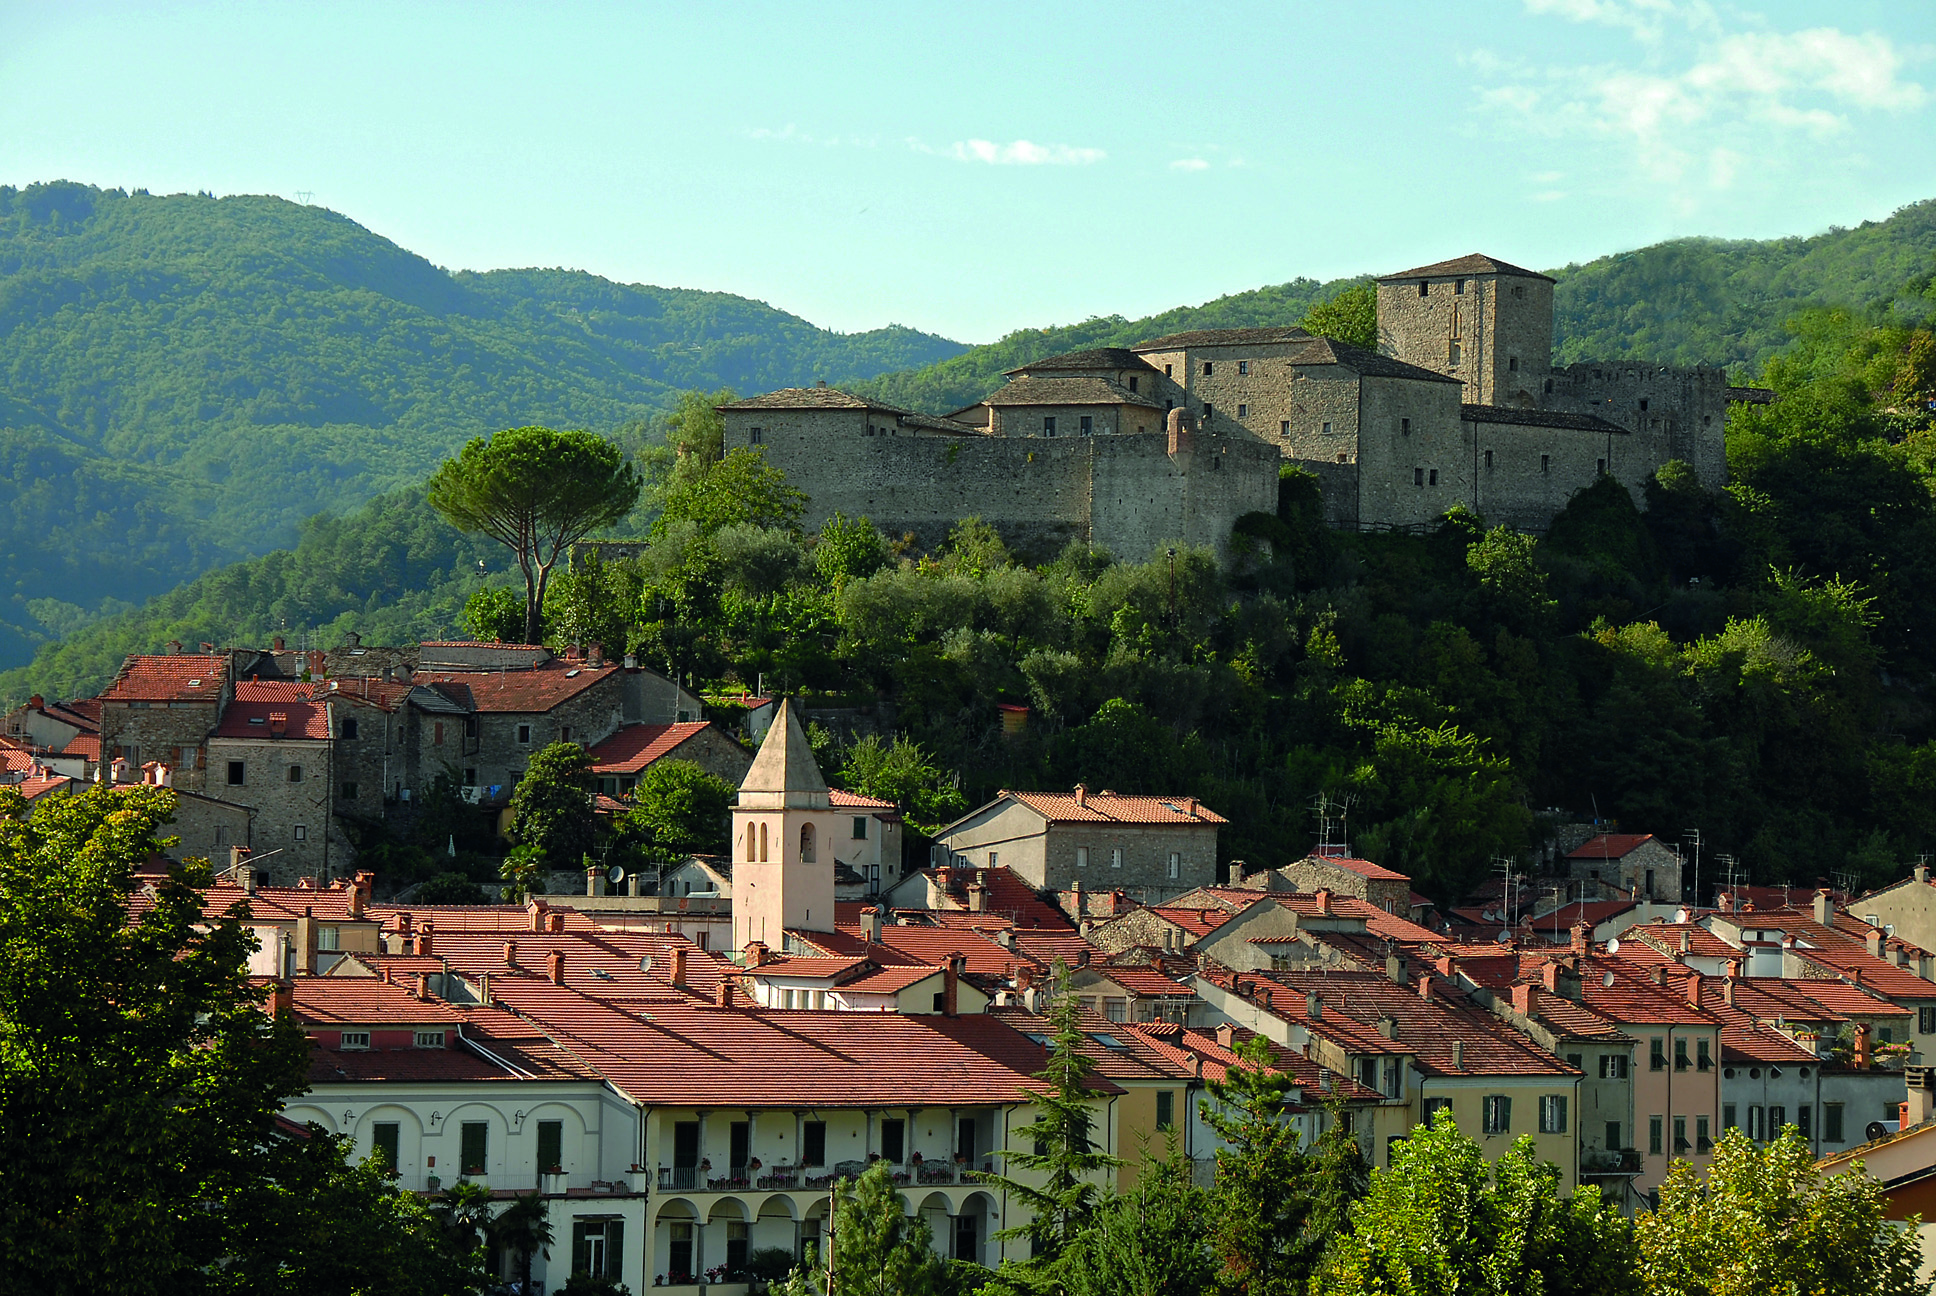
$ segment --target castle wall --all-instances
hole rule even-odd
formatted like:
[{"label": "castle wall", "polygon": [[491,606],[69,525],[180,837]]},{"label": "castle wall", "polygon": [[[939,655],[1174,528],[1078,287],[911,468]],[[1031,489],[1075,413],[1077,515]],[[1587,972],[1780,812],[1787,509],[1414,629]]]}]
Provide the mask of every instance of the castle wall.
[{"label": "castle wall", "polygon": [[1717,491],[1726,481],[1724,431],[1727,412],[1727,377],[1724,370],[1706,367],[1680,368],[1629,362],[1580,362],[1552,372],[1553,392],[1541,394],[1544,408],[1592,414],[1630,430],[1632,438],[1616,439],[1611,471],[1636,492],[1653,469],[1675,457],[1691,464],[1704,487]]},{"label": "castle wall", "polygon": [[1090,542],[1127,561],[1145,561],[1158,546],[1176,542],[1213,548],[1221,557],[1228,554],[1232,526],[1243,514],[1258,511],[1276,514],[1279,454],[1275,447],[1243,439],[1195,434],[1182,437],[1176,454],[1170,455],[1167,436],[1118,438],[1099,443],[1090,470],[1093,484]]},{"label": "castle wall", "polygon": [[[1006,437],[1069,437],[1083,435],[1081,420],[1086,417],[1092,420],[1090,435],[1145,434],[1163,431],[1165,415],[1162,410],[1136,405],[1089,405],[1074,406],[1039,405],[992,407],[992,434]],[[1044,418],[1054,418],[1056,430],[1051,434],[1044,432]]]},{"label": "castle wall", "polygon": [[1289,457],[1331,464],[1357,462],[1360,454],[1361,419],[1358,375],[1338,365],[1313,366],[1293,376],[1281,418],[1271,426],[1270,439],[1278,442]]},{"label": "castle wall", "polygon": [[[1544,532],[1573,495],[1596,481],[1613,442],[1611,471],[1633,491],[1636,484],[1621,471],[1621,463],[1633,457],[1625,445],[1631,438],[1621,434],[1608,435],[1585,430],[1492,423],[1466,423],[1467,440],[1476,439],[1481,458],[1475,510],[1491,525],[1505,525],[1529,532]],[[1493,458],[1488,466],[1485,457],[1489,450]]]},{"label": "castle wall", "polygon": [[1361,410],[1358,458],[1358,510],[1360,523],[1369,526],[1414,526],[1435,523],[1453,504],[1469,501],[1471,480],[1470,451],[1459,416],[1458,387],[1451,384],[1370,375],[1360,380]]}]

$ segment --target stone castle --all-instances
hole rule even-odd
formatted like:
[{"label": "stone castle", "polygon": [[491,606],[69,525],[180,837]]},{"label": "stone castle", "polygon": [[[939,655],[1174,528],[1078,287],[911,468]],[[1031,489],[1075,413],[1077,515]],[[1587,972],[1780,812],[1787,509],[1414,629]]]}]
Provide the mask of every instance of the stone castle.
[{"label": "stone castle", "polygon": [[940,416],[917,413],[827,387],[785,389],[721,407],[727,449],[758,448],[811,498],[810,526],[838,511],[933,545],[960,518],[974,513],[997,526],[1014,548],[1043,555],[1076,538],[1131,559],[1176,540],[1228,550],[1232,525],[1247,512],[1275,512],[1280,465],[1287,461],[1318,476],[1330,524],[1353,529],[1428,528],[1456,504],[1521,530],[1543,531],[1573,493],[1610,474],[1634,492],[1667,460],[1683,460],[1710,490],[1725,478],[1724,425],[1730,401],[1766,399],[1766,392],[1729,387],[1724,371],[1623,361],[1552,366],[1553,279],[1476,253],[1377,279],[1378,351],[1368,351],[1290,327],[1204,330],[1045,358],[1008,372],[1005,385],[975,405]]}]

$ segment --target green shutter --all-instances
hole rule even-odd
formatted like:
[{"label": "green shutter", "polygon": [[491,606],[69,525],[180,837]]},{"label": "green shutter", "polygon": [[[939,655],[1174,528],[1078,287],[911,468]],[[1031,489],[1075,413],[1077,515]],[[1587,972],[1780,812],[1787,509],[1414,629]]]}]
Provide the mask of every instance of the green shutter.
[{"label": "green shutter", "polygon": [[607,1266],[605,1276],[615,1280],[621,1279],[623,1274],[624,1244],[624,1221],[615,1219],[606,1222],[605,1229],[607,1244],[606,1252]]},{"label": "green shutter", "polygon": [[373,1125],[373,1153],[383,1160],[392,1173],[397,1170],[399,1162],[399,1124],[386,1122]]},{"label": "green shutter", "polygon": [[572,1227],[572,1273],[585,1273],[589,1266],[589,1250],[586,1239],[586,1225],[581,1221],[575,1220]]},{"label": "green shutter", "polygon": [[485,1173],[487,1168],[487,1146],[488,1124],[481,1122],[467,1122],[462,1125],[461,1140],[460,1173],[467,1175]]},{"label": "green shutter", "polygon": [[562,1121],[540,1121],[538,1125],[538,1173],[549,1173],[553,1167],[562,1167]]}]

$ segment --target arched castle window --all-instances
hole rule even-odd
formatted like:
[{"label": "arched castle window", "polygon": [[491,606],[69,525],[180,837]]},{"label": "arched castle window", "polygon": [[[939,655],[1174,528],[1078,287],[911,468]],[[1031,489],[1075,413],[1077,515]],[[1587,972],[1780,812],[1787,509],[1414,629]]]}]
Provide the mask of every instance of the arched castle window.
[{"label": "arched castle window", "polygon": [[807,863],[816,862],[816,846],[814,825],[810,822],[802,825],[800,835],[800,861]]}]

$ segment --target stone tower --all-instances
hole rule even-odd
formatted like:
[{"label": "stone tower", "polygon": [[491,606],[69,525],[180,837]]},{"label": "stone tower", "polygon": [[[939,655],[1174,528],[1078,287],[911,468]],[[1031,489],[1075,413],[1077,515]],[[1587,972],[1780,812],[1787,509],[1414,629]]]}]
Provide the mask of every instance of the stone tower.
[{"label": "stone tower", "polygon": [[1542,397],[1550,392],[1554,281],[1547,276],[1475,253],[1377,279],[1377,313],[1380,351],[1395,358],[1461,380],[1464,404],[1531,409],[1544,408]]},{"label": "stone tower", "polygon": [[784,699],[741,786],[733,810],[732,910],[735,949],[759,940],[775,951],[785,950],[787,929],[830,932],[835,929],[833,833],[839,820],[831,808],[829,791],[790,699]]}]

